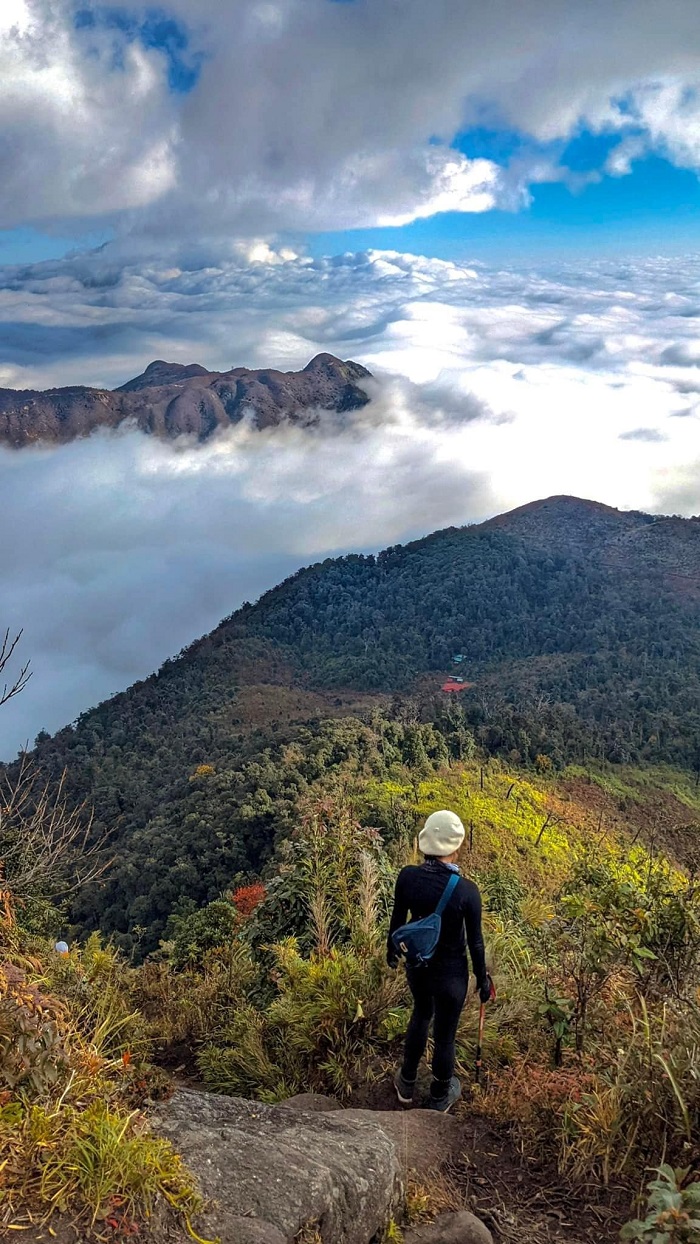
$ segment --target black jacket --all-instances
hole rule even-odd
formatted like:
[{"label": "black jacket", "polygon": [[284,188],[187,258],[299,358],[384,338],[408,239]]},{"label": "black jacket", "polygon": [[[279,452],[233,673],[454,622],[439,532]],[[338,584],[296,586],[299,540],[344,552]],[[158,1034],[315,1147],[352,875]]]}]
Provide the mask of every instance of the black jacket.
[{"label": "black jacket", "polygon": [[[481,920],[482,905],[479,890],[475,883],[461,877],[442,916],[440,938],[434,955],[430,962],[436,968],[453,966],[457,969],[466,964],[466,949],[468,945],[477,985],[481,986],[487,978]],[[412,921],[421,919],[435,912],[440,898],[453,871],[438,859],[427,859],[421,866],[410,865],[402,869],[396,882],[394,903],[387,945],[387,960],[393,966],[398,956],[391,940],[391,933],[408,922],[409,911]]]}]

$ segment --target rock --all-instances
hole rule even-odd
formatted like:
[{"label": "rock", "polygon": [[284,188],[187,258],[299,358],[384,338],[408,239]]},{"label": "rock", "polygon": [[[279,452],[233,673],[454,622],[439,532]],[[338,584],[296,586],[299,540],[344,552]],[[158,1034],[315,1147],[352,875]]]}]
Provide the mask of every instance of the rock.
[{"label": "rock", "polygon": [[439,1170],[459,1154],[462,1129],[457,1119],[449,1115],[427,1110],[417,1109],[406,1111],[371,1111],[360,1109],[350,1109],[342,1112],[345,1118],[371,1119],[377,1123],[392,1141],[404,1176],[412,1173],[422,1180]]},{"label": "rock", "polygon": [[237,1244],[287,1244],[287,1237],[276,1227],[270,1223],[254,1218],[232,1217],[229,1222],[233,1234],[230,1238],[236,1240]]},{"label": "rock", "polygon": [[301,1093],[279,1103],[280,1108],[318,1113],[338,1112],[343,1109],[335,1099],[322,1094],[310,1093]]},{"label": "rock", "polygon": [[478,1218],[467,1210],[441,1214],[433,1223],[407,1230],[404,1234],[404,1244],[493,1244],[492,1234]]},{"label": "rock", "polygon": [[[198,1233],[211,1239],[218,1236],[222,1244],[242,1244],[242,1238],[257,1244],[278,1244],[278,1237],[268,1233],[274,1227],[287,1244],[308,1224],[316,1225],[324,1244],[367,1244],[384,1228],[401,1196],[401,1176],[394,1145],[384,1130],[370,1118],[346,1118],[344,1112],[307,1112],[181,1089],[160,1106],[152,1127],[170,1140],[198,1181],[208,1207],[197,1225]],[[241,1237],[243,1222],[250,1235]]]}]

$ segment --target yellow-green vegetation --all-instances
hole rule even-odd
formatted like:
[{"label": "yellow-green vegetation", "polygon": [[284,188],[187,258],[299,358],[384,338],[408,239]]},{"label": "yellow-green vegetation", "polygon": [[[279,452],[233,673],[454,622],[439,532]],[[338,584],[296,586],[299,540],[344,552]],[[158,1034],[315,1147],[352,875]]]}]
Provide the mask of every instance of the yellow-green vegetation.
[{"label": "yellow-green vegetation", "polygon": [[517,873],[520,884],[534,887],[546,883],[548,890],[554,888],[564,875],[572,857],[581,850],[586,839],[583,826],[577,823],[576,810],[563,802],[555,786],[549,786],[542,780],[538,783],[532,774],[519,775],[493,761],[487,770],[478,765],[468,765],[445,771],[417,783],[379,782],[369,785],[364,795],[370,807],[373,803],[385,812],[398,803],[410,806],[414,825],[438,808],[450,807],[460,816],[467,829],[465,856],[474,871],[487,871],[494,866]]},{"label": "yellow-green vegetation", "polygon": [[5,914],[0,930],[0,1081],[3,1087],[0,1097],[0,1231],[47,1219],[60,1210],[89,1229],[99,1223],[130,1231],[150,1215],[157,1202],[166,1203],[187,1220],[200,1204],[195,1187],[169,1143],[150,1134],[142,1105],[147,1093],[157,1091],[160,1076],[147,1062],[150,1046],[143,1018],[132,1010],[129,997],[129,971],[114,952],[101,946],[96,938],[62,958],[36,940],[21,935],[6,894]]},{"label": "yellow-green vegetation", "polygon": [[412,1177],[408,1179],[405,1192],[405,1214],[407,1223],[412,1226],[429,1222],[442,1213],[456,1210],[461,1207],[462,1197],[454,1180],[438,1172],[433,1172],[428,1182],[421,1182]]},{"label": "yellow-green vegetation", "polygon": [[[484,896],[488,955],[498,988],[498,1000],[488,1008],[484,1054],[488,1075],[474,1108],[515,1128],[522,1148],[550,1157],[566,1180],[608,1182],[613,1176],[633,1181],[664,1154],[686,1160],[695,1154],[700,1087],[695,1070],[700,1039],[700,893],[683,870],[649,844],[636,823],[626,824],[619,806],[622,787],[607,793],[618,815],[605,817],[575,789],[581,774],[509,770],[504,764],[469,762],[426,773],[401,770],[386,781],[356,772],[306,801],[293,835],[281,845],[262,902],[237,923],[226,945],[208,949],[186,969],[189,998],[219,996],[212,1023],[192,1043],[193,1056],[209,1087],[271,1101],[300,1090],[315,1089],[348,1099],[361,1084],[386,1074],[397,1055],[409,1005],[402,973],[391,973],[384,964],[384,939],[394,874],[400,865],[415,857],[415,831],[427,813],[444,805],[456,809],[468,828],[461,866],[478,880]],[[470,1081],[475,1049],[477,1007],[465,1009],[458,1045],[461,1074]],[[140,969],[140,986],[148,993],[148,981],[182,977],[168,962]],[[654,794],[684,790],[667,772],[646,788]],[[167,1007],[164,1030],[174,1031]]]}]

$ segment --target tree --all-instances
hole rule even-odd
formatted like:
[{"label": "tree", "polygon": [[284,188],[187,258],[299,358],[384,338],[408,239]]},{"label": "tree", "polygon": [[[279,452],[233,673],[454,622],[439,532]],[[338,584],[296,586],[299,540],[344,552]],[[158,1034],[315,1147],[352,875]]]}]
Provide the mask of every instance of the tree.
[{"label": "tree", "polygon": [[[25,909],[32,903],[50,903],[76,890],[88,880],[94,879],[102,869],[96,860],[100,841],[90,842],[91,819],[82,806],[72,807],[66,795],[66,776],[64,771],[57,784],[40,775],[37,766],[25,755],[10,776],[4,775],[0,783],[0,906],[8,923],[18,903]],[[0,707],[22,692],[31,677],[27,661],[15,676],[5,683],[0,694]],[[7,629],[0,644],[0,675],[9,667],[21,637],[21,631],[11,639]]]},{"label": "tree", "polygon": [[[29,662],[26,662],[19,670],[17,674],[8,681],[4,683],[0,692],[0,707],[22,692],[31,677]],[[0,677],[8,670],[22,636],[21,630],[11,639],[11,631],[7,628],[0,644]]]}]

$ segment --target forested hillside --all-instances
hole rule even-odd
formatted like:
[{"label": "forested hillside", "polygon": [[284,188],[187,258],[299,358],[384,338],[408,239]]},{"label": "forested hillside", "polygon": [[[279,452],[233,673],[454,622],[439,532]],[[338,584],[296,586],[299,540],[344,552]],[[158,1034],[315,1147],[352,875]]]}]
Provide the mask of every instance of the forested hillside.
[{"label": "forested hillside", "polygon": [[[138,925],[146,948],[152,948],[181,899],[207,902],[236,874],[257,873],[287,832],[298,795],[308,782],[370,750],[383,766],[384,724],[361,743],[369,715],[400,731],[396,744],[406,764],[438,752],[443,762],[463,759],[475,748],[519,767],[666,763],[696,772],[700,758],[700,521],[652,518],[568,498],[554,498],[477,527],[451,529],[375,556],[348,556],[303,570],[253,605],[245,606],[152,677],[86,714],[55,736],[37,739],[36,764],[55,781],[66,768],[68,795],[95,806],[94,835],[108,835],[109,850],[117,859],[100,889],[80,896],[73,913],[82,929],[99,927],[132,940]],[[451,702],[439,689],[457,654],[467,689]],[[346,728],[331,719],[350,715],[357,720]]]},{"label": "forested hillside", "polygon": [[478,527],[446,530],[409,546],[388,549],[374,558],[345,558],[301,572],[244,614],[248,627],[293,651],[315,684],[393,691],[409,689],[426,672],[448,669],[454,653],[464,654],[463,673],[479,687],[501,691],[500,698],[520,703],[528,690],[546,694],[551,702],[570,706],[613,761],[645,755],[692,763],[700,726],[700,520],[657,519],[561,497]]}]

